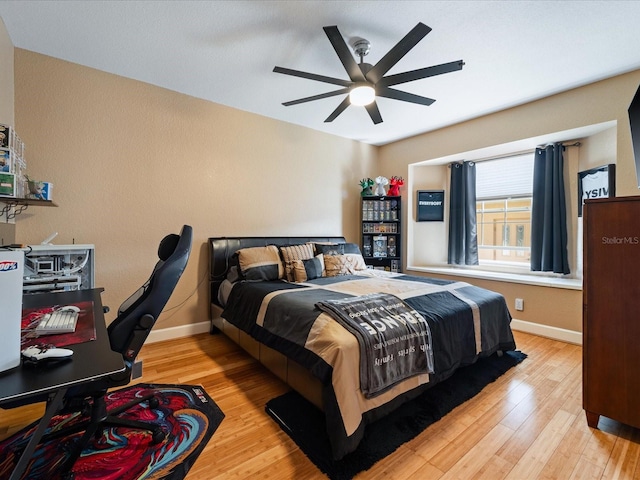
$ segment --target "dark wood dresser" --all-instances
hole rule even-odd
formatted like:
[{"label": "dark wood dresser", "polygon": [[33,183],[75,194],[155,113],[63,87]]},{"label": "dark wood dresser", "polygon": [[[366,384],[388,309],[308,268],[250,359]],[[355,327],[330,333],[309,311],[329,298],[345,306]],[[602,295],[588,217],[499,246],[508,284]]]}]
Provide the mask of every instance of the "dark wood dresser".
[{"label": "dark wood dresser", "polygon": [[596,428],[601,415],[640,429],[640,197],[618,197],[607,199],[589,200],[585,203],[583,220],[584,234],[583,339],[583,405],[589,426]]}]

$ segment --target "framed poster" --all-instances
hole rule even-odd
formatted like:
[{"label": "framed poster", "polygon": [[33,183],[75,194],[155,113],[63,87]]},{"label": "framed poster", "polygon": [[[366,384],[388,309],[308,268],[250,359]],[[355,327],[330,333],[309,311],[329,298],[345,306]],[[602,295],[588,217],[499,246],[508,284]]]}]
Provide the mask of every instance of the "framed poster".
[{"label": "framed poster", "polygon": [[427,221],[444,221],[444,190],[423,190],[421,191],[417,191],[417,208],[416,221],[420,222]]},{"label": "framed poster", "polygon": [[374,238],[373,249],[373,257],[378,258],[387,257],[387,236],[378,236]]},{"label": "framed poster", "polygon": [[615,164],[609,164],[603,166],[590,169],[578,173],[578,216],[581,217],[584,201],[588,199],[615,197]]}]

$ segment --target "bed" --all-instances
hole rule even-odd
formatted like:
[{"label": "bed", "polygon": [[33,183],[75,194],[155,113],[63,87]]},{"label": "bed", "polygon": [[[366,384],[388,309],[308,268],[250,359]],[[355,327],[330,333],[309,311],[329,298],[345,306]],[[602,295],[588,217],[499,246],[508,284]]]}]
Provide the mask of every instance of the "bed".
[{"label": "bed", "polygon": [[[511,316],[502,295],[462,282],[392,273],[367,268],[357,246],[340,237],[218,237],[209,239],[210,296],[212,331],[222,331],[294,389],[324,411],[333,455],[336,460],[356,449],[367,425],[417,396],[426,389],[451,376],[459,367],[473,363],[479,358],[515,349],[516,345],[510,327]],[[383,368],[396,368],[380,386],[377,378],[364,380],[371,366]],[[374,338],[384,339],[365,347],[361,338],[368,330]],[[340,317],[332,314],[337,305],[351,313],[356,304],[361,310]],[[368,310],[363,302],[380,301],[398,301]],[[368,313],[386,311],[386,317],[365,322]],[[406,361],[419,359],[422,370],[411,370]],[[347,322],[350,315],[365,330],[364,334]],[[422,328],[411,335],[401,333],[401,328]],[[398,350],[399,340],[416,342],[415,347],[404,345]],[[404,309],[389,315],[390,308]]]}]

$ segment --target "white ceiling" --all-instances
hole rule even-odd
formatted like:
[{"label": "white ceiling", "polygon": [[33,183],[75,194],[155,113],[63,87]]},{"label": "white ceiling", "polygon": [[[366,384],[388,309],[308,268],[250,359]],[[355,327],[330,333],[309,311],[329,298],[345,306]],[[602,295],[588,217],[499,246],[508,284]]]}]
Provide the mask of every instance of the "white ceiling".
[{"label": "white ceiling", "polygon": [[[503,109],[632,70],[640,68],[640,1],[524,1],[292,1],[50,1],[2,1],[0,12],[14,46],[74,62],[250,112],[375,145],[380,145]],[[388,74],[396,73],[462,59],[465,63],[463,70],[399,85],[398,89],[438,100],[429,107],[379,97],[378,104],[384,123],[374,125],[363,107],[351,106],[330,124],[323,121],[342,100],[341,96],[285,107],[282,102],[326,92],[339,88],[328,84],[272,73],[274,65],[349,80],[322,27],[336,25],[348,43],[358,36],[368,39],[373,46],[365,61],[374,64],[420,21],[433,29]]]}]

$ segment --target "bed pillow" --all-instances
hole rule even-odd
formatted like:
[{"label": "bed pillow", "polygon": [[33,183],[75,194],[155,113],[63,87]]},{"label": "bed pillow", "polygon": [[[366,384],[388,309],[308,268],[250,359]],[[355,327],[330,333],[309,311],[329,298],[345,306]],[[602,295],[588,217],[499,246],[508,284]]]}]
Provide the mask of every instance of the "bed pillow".
[{"label": "bed pillow", "polygon": [[226,279],[221,282],[219,287],[217,296],[219,304],[224,307],[226,303],[234,284],[230,281]]},{"label": "bed pillow", "polygon": [[227,272],[226,277],[225,279],[232,283],[234,283],[240,280],[239,266],[237,265],[232,265],[234,266],[230,266]]},{"label": "bed pillow", "polygon": [[367,268],[366,264],[361,253],[359,245],[352,243],[344,243],[344,254],[347,258],[348,263],[350,268],[350,274],[360,270],[366,270]]},{"label": "bed pillow", "polygon": [[344,253],[347,254],[361,254],[361,251],[359,245],[354,243],[347,243],[343,244]]},{"label": "bed pillow", "polygon": [[296,260],[306,260],[314,257],[313,245],[309,244],[300,244],[302,245],[280,246],[280,253],[284,266],[284,272],[286,280],[292,282],[296,281],[294,275],[294,268]]},{"label": "bed pillow", "polygon": [[279,255],[278,248],[274,245],[269,245],[264,247],[252,247],[238,250],[238,255],[240,270],[243,277],[247,280],[275,280],[283,278],[284,270]]},{"label": "bed pillow", "polygon": [[323,255],[318,255],[310,259],[300,260],[294,261],[294,276],[295,282],[303,282],[322,277],[324,273],[324,266]]},{"label": "bed pillow", "polygon": [[349,267],[350,273],[354,273],[363,270],[367,270],[367,266],[362,255],[358,253],[345,253],[346,261]]},{"label": "bed pillow", "polygon": [[326,276],[330,277],[342,275],[348,275],[353,273],[350,267],[346,255],[324,255],[324,260]]},{"label": "bed pillow", "polygon": [[328,244],[314,243],[316,256],[317,254],[330,255],[341,255],[345,253],[345,244],[341,243],[337,244]]}]

